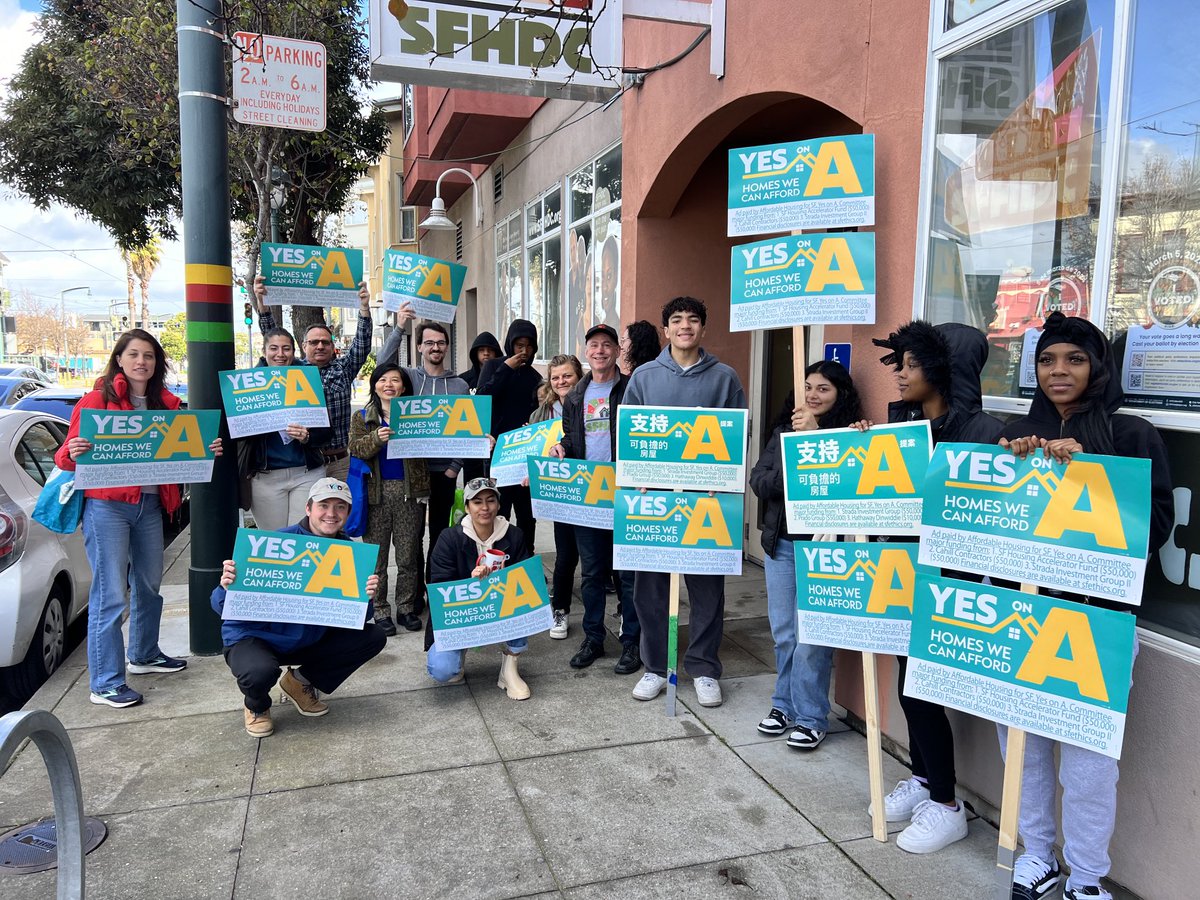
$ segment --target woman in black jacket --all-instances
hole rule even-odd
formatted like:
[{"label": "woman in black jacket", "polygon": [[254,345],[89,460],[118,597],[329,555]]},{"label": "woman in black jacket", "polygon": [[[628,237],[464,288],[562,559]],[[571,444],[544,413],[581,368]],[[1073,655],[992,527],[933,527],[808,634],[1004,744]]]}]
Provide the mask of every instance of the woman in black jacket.
[{"label": "woman in black jacket", "polygon": [[[442,530],[432,553],[429,583],[434,584],[483,577],[489,570],[484,564],[484,554],[491,549],[506,554],[505,564],[516,564],[531,556],[521,530],[499,515],[500,495],[493,479],[481,478],[468,481],[464,488],[467,513],[459,526]],[[440,650],[434,639],[431,613],[426,628],[427,671],[437,681],[447,685],[462,682],[466,650]],[[519,674],[517,659],[528,645],[528,637],[506,641],[502,649],[502,662],[497,684],[514,700],[526,700],[530,695],[529,687]]]},{"label": "woman in black jacket", "polygon": [[[1055,312],[1047,318],[1036,348],[1037,387],[1028,415],[1005,426],[1000,443],[1021,458],[1039,450],[1063,463],[1082,452],[1151,459],[1151,492],[1150,549],[1157,550],[1168,538],[1174,519],[1173,493],[1166,448],[1154,426],[1139,417],[1115,414],[1124,399],[1113,353],[1102,331],[1086,320]],[[1056,773],[1054,740],[1029,733],[1026,737],[1019,829],[1025,851],[1014,866],[1014,896],[1049,897],[1062,877],[1053,847],[1058,830],[1055,818],[1056,787],[1062,785],[1063,856],[1071,870],[1063,899],[1112,897],[1099,883],[1110,871],[1108,847],[1115,826],[1116,788],[1119,772],[1117,759],[1061,742]],[[1128,611],[1129,606],[1101,599],[1062,594],[1067,599]],[[1000,726],[1002,748],[1008,732]]]},{"label": "woman in black jacket", "polygon": [[861,403],[848,371],[838,362],[820,361],[805,369],[804,402],[796,407],[794,394],[789,394],[777,424],[750,476],[750,487],[765,504],[761,540],[766,553],[765,568],[769,617],[778,671],[769,713],[756,727],[763,734],[778,735],[792,727],[787,746],[802,750],[815,750],[827,734],[833,647],[797,643],[796,583],[794,540],[811,540],[810,535],[797,535],[786,530],[781,435],[790,432],[847,427],[862,419]]}]

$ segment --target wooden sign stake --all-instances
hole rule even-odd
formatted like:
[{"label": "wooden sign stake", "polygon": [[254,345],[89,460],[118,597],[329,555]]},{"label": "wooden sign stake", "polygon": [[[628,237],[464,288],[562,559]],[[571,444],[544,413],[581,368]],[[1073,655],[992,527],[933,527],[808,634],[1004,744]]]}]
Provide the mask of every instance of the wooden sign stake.
[{"label": "wooden sign stake", "polygon": [[670,573],[667,666],[666,712],[668,716],[676,716],[677,687],[678,679],[677,667],[678,647],[678,628],[680,593],[680,575],[677,571]]},{"label": "wooden sign stake", "polygon": [[[1007,900],[1011,897],[1013,873],[1016,858],[1019,835],[1019,815],[1021,799],[1026,732],[1020,729],[1009,727],[1007,733],[1004,776],[999,825],[997,860],[996,896],[1002,900]],[[1021,592],[1035,594],[1039,591],[1035,584],[1022,583]]]}]

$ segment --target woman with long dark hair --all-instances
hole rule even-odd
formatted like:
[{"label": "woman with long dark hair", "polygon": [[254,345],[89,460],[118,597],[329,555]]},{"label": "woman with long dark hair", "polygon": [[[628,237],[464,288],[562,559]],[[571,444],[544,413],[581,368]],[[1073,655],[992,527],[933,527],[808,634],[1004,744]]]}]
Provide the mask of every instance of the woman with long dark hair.
[{"label": "woman with long dark hair", "polygon": [[794,541],[811,539],[810,535],[797,535],[786,529],[781,435],[791,432],[848,427],[862,418],[861,401],[848,371],[839,363],[821,360],[805,369],[804,401],[797,406],[793,392],[789,393],[780,416],[750,477],[750,486],[766,507],[762,526],[769,620],[775,647],[777,676],[769,714],[756,726],[762,734],[779,735],[792,727],[787,746],[801,750],[815,750],[827,734],[830,706],[828,698],[833,656],[832,647],[802,644],[797,639],[795,550]]},{"label": "woman with long dark hair", "polygon": [[[392,433],[387,421],[393,397],[413,396],[413,387],[408,373],[395,363],[376,367],[370,378],[368,399],[364,408],[351,417],[348,448],[351,455],[365,461],[370,469],[367,490],[368,513],[364,541],[380,547],[375,573],[379,580],[374,600],[375,621],[389,636],[397,634],[397,623],[409,631],[419,631],[423,625],[415,612],[419,600],[423,600],[425,586],[422,576],[422,541],[424,529],[424,511],[419,501],[429,496],[429,477],[425,459],[388,459],[385,447]],[[394,621],[387,597],[389,542],[394,545],[397,569],[395,596],[396,616]]]},{"label": "woman with long dark hair", "polygon": [[[180,507],[181,491],[177,484],[154,486],[131,486],[86,490],[82,526],[86,550],[93,577],[89,598],[87,644],[91,703],[121,708],[142,703],[142,695],[126,685],[126,674],[173,673],[186,668],[186,661],[165,655],[158,644],[163,600],[159,592],[163,571],[163,511],[172,516]],[[91,443],[79,435],[81,411],[88,409],[129,411],[179,409],[182,401],[164,387],[169,364],[160,342],[143,329],[132,329],[119,336],[103,374],[74,408],[67,436],[54,461],[63,470],[75,470],[78,457],[92,448]],[[129,587],[129,631],[128,664],[120,625]],[[208,448],[218,456],[223,452],[219,436]]]},{"label": "woman with long dark hair", "polygon": [[625,327],[620,343],[621,359],[627,374],[631,374],[638,367],[657,358],[661,351],[659,331],[650,321],[638,320]]}]

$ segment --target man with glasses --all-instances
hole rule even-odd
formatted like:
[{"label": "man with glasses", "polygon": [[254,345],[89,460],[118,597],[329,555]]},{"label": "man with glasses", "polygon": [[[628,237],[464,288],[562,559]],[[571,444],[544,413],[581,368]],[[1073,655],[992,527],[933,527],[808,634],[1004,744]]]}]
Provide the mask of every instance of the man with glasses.
[{"label": "man with glasses", "polygon": [[[331,330],[325,324],[315,324],[308,327],[301,341],[306,363],[318,366],[325,393],[331,430],[329,439],[320,448],[328,476],[344,482],[349,472],[348,435],[350,422],[353,383],[371,348],[373,322],[369,306],[370,294],[365,281],[359,284],[359,315],[355,336],[347,352],[336,357]],[[278,326],[266,300],[267,290],[264,277],[255,278],[254,291],[258,307],[260,328],[264,334]],[[396,313],[401,324],[414,316],[409,306]]]},{"label": "man with glasses", "polygon": [[[449,333],[440,322],[424,321],[415,327],[417,346],[421,359],[420,367],[407,369],[416,395],[467,395],[469,390],[465,381],[447,370],[445,361],[449,351]],[[426,459],[430,480],[429,515],[429,549],[426,562],[427,573],[438,536],[447,526],[454,498],[458,475],[464,465],[461,459]],[[393,363],[399,364],[399,350],[403,337],[403,322],[399,322],[383,346],[378,357],[379,364]]]}]

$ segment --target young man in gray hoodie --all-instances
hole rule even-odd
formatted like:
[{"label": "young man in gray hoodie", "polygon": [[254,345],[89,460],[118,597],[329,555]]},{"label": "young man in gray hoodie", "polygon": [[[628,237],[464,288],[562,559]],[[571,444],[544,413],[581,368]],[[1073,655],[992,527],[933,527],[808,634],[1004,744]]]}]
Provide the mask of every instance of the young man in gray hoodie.
[{"label": "young man in gray hoodie", "polygon": [[[701,348],[707,315],[704,303],[691,297],[676,297],[663,307],[662,320],[668,344],[656,359],[639,367],[631,376],[624,396],[624,405],[636,405],[747,409],[745,394],[735,371]],[[690,605],[689,643],[683,666],[693,678],[699,704],[710,707],[721,705],[719,649],[723,634],[724,600],[724,576],[704,575],[685,575]],[[656,698],[666,685],[669,574],[637,572],[635,577],[634,600],[641,631],[641,655],[647,671],[633,690],[633,696],[641,701]]]}]

